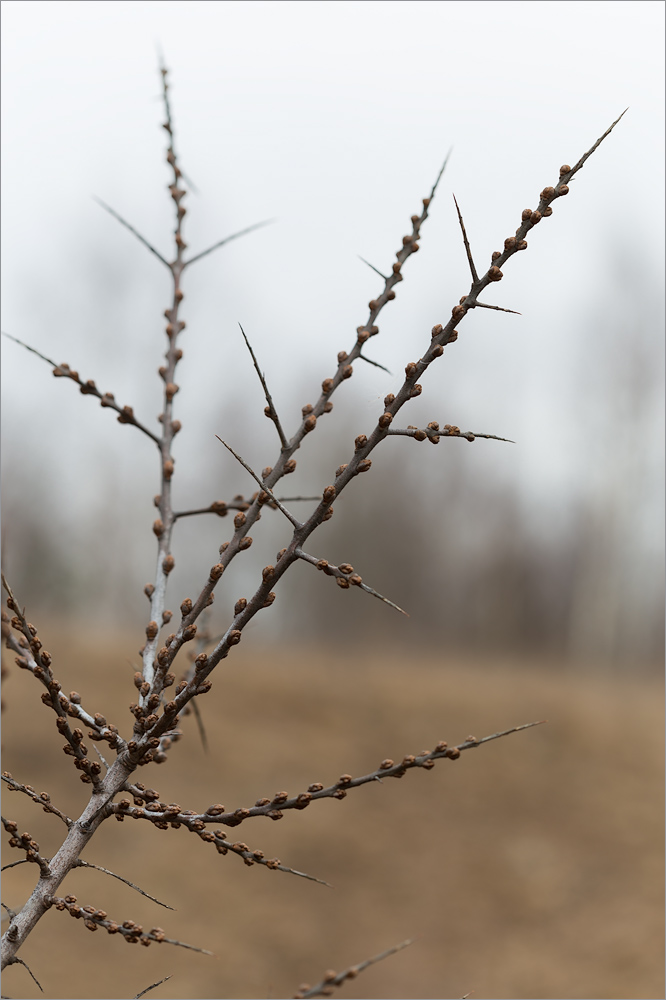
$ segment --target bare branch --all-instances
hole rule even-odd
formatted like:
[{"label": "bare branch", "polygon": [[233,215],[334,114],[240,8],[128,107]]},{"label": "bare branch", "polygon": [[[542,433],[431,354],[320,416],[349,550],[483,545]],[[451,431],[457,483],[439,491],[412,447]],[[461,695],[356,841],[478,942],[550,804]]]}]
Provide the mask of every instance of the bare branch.
[{"label": "bare branch", "polygon": [[127,879],[101,866],[79,859],[75,863],[74,867],[79,867],[95,869],[117,879],[132,888],[145,897],[163,907],[173,911],[175,908],[165,903],[143,890],[139,886]]},{"label": "bare branch", "polygon": [[225,238],[217,242],[210,247],[184,262],[183,267],[188,267],[224,245],[253,231],[278,221],[275,219],[267,219],[252,225]]},{"label": "bare branch", "polygon": [[369,267],[376,273],[385,281],[388,281],[388,277],[381,272],[377,268],[364,258],[360,255],[357,255],[361,261],[365,263]]},{"label": "bare branch", "polygon": [[473,259],[462,216],[455,195],[453,196],[462,233],[465,248],[473,282],[474,284],[478,283],[479,279]]},{"label": "bare branch", "polygon": [[67,910],[74,917],[83,918],[85,927],[90,930],[100,926],[112,934],[117,933],[134,942],[140,942],[146,946],[152,943],[165,943],[208,955],[214,955],[209,951],[178,940],[167,938],[164,931],[160,928],[156,927],[147,933],[143,932],[142,927],[129,920],[119,923],[108,918],[106,912],[91,906],[82,907],[77,904],[75,896],[69,895],[67,897],[49,896],[47,900],[48,905],[52,906],[61,911]]},{"label": "bare branch", "polygon": [[358,356],[360,360],[363,360],[371,365],[379,368],[391,375],[393,374],[388,368],[378,362],[368,358],[368,357],[363,354],[359,354]]},{"label": "bare branch", "polygon": [[294,551],[297,557],[323,571],[328,575],[335,577],[338,584],[342,589],[348,589],[351,585],[356,586],[397,610],[402,614],[409,617],[407,612],[372,588],[363,583],[361,578],[350,564],[346,563],[337,566],[324,559],[319,559],[298,548]]},{"label": "bare branch", "polygon": [[312,987],[307,984],[302,984],[295,996],[295,1000],[305,1000],[305,998],[325,997],[330,995],[331,988],[341,986],[348,979],[352,979],[369,967],[402,950],[414,942],[409,939],[375,956],[353,966],[340,973],[336,973],[332,970],[326,972],[323,979],[316,985]]},{"label": "bare branch", "polygon": [[256,371],[262,385],[267,403],[266,414],[274,423],[280,439],[281,444],[284,449],[288,449],[288,443],[278,416],[272,397],[270,393],[264,376],[261,370],[251,345],[240,322],[239,324],[241,332],[251,356]]},{"label": "bare branch", "polygon": [[[247,463],[224,441],[218,435],[214,435],[247,471],[258,484],[265,494],[267,495],[290,522],[297,529],[302,527],[302,523],[293,515],[288,510],[275,496],[270,488],[265,485],[263,480],[258,477]],[[259,499],[261,503],[261,497]]]},{"label": "bare branch", "polygon": [[148,250],[160,260],[160,262],[170,269],[171,265],[141,234],[118,213],[101,199],[93,195],[93,200],[111,215],[133,234]]},{"label": "bare branch", "polygon": [[53,369],[53,374],[57,377],[67,377],[79,385],[81,393],[85,395],[91,395],[100,400],[102,407],[109,408],[119,414],[118,423],[130,424],[136,427],[149,437],[159,446],[160,442],[158,437],[135,418],[132,406],[121,407],[115,401],[113,393],[101,393],[97,388],[93,380],[89,380],[84,383],[77,371],[73,370],[65,362],[59,365],[43,354],[12,335],[2,331],[2,335],[18,344],[48,363]]},{"label": "bare branch", "polygon": [[487,439],[510,443],[516,443],[510,439],[490,434],[467,431],[463,432],[455,425],[446,424],[440,429],[438,422],[433,421],[425,428],[421,429],[411,425],[406,428],[389,428],[386,436],[408,436],[420,441],[428,439],[436,445],[442,437],[460,438],[472,442],[477,438]]},{"label": "bare branch", "polygon": [[31,970],[27,963],[17,956],[13,956],[11,960],[8,963],[8,965],[19,964],[25,968],[28,972],[31,977],[42,993],[44,992],[43,988]]},{"label": "bare branch", "polygon": [[497,311],[502,311],[518,315],[523,315],[518,311],[494,305],[483,303],[476,301],[473,307],[477,307],[489,309]]},{"label": "bare branch", "polygon": [[134,1000],[139,1000],[148,993],[171,978],[171,976],[166,976],[161,980],[157,982],[152,984],[144,990],[135,996]]},{"label": "bare branch", "polygon": [[22,784],[16,781],[8,771],[4,771],[0,777],[9,787],[10,790],[19,791],[25,794],[42,807],[44,811],[56,815],[69,828],[73,825],[73,821],[65,814],[54,806],[50,801],[50,797],[47,792],[36,793],[32,786]]}]

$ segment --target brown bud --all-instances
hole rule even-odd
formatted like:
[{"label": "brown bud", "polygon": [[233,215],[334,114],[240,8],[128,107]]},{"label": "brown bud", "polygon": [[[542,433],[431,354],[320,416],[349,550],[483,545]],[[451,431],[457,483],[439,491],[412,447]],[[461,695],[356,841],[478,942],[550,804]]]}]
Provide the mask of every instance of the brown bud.
[{"label": "brown bud", "polygon": [[181,421],[177,420],[171,421],[171,429],[173,436],[179,433],[182,427]]},{"label": "brown bud", "polygon": [[405,373],[407,378],[413,378],[417,371],[417,363],[411,362],[406,365],[405,369]]},{"label": "brown bud", "polygon": [[369,470],[372,464],[371,459],[362,459],[359,463],[357,472],[361,473]]},{"label": "brown bud", "polygon": [[210,571],[209,578],[211,581],[215,581],[219,579],[222,575],[224,571],[224,566],[220,563],[213,565]]},{"label": "brown bud", "polygon": [[386,294],[386,299],[391,300],[395,299],[395,291],[391,288]]},{"label": "brown bud", "polygon": [[560,196],[564,196],[568,194],[569,193],[569,189],[568,185],[564,184],[558,188],[557,193]]},{"label": "brown bud", "polygon": [[526,221],[530,218],[532,214],[532,210],[530,209],[524,209],[522,212],[521,217],[522,221]]},{"label": "brown bud", "polygon": [[465,310],[462,306],[458,304],[458,305],[454,306],[452,310],[452,318],[457,321],[463,318],[465,314]]},{"label": "brown bud", "polygon": [[253,540],[251,536],[246,536],[239,542],[238,547],[240,551],[245,550],[251,547]]},{"label": "brown bud", "polygon": [[191,612],[192,608],[192,601],[190,598],[186,598],[180,605],[180,610],[183,617],[185,617]]},{"label": "brown bud", "polygon": [[436,345],[432,350],[432,354],[433,358],[435,358],[440,357],[443,353],[443,349],[442,345]]},{"label": "brown bud", "polygon": [[348,563],[344,563],[339,565],[339,570],[346,575],[349,575],[353,573],[353,566]]},{"label": "brown bud", "polygon": [[246,516],[243,511],[239,511],[234,518],[234,525],[236,529],[240,529],[246,522]]},{"label": "brown bud", "polygon": [[502,255],[499,251],[494,251],[491,256],[491,258],[493,261],[497,259]]},{"label": "brown bud", "polygon": [[343,363],[347,360],[348,356],[347,352],[343,350],[338,353],[337,358],[339,364]]},{"label": "brown bud", "polygon": [[364,433],[360,435],[355,438],[355,451],[359,451],[365,447],[367,443],[367,437]]},{"label": "brown bud", "polygon": [[336,469],[335,476],[337,478],[344,472],[347,467],[346,463],[340,466]]},{"label": "brown bud", "polygon": [[266,466],[262,471],[262,480],[264,480],[268,478],[268,476],[272,473],[273,469],[271,466]]},{"label": "brown bud", "polygon": [[324,490],[322,496],[324,503],[331,503],[335,499],[337,490],[336,492],[335,486],[329,484]]},{"label": "brown bud", "polygon": [[384,412],[380,417],[378,421],[378,426],[383,429],[388,427],[394,418],[390,412]]},{"label": "brown bud", "polygon": [[235,604],[234,609],[234,615],[237,616],[246,608],[247,604],[247,598],[239,598]]},{"label": "brown bud", "polygon": [[275,573],[275,566],[269,565],[264,567],[262,571],[262,578],[264,583],[268,582],[274,577]]},{"label": "brown bud", "polygon": [[442,324],[437,324],[431,329],[431,335],[433,339],[438,336],[442,333],[443,329]]},{"label": "brown bud", "polygon": [[314,414],[310,414],[305,418],[303,426],[305,433],[309,433],[315,428],[317,420],[316,416]]},{"label": "brown bud", "polygon": [[533,211],[530,216],[530,220],[533,224],[537,224],[540,221],[542,217],[541,213],[537,210]]},{"label": "brown bud", "polygon": [[460,758],[460,751],[457,747],[449,748],[445,755],[447,758],[454,760]]},{"label": "brown bud", "polygon": [[549,206],[544,209],[543,214],[544,217],[548,217],[552,215],[552,208]]},{"label": "brown bud", "polygon": [[165,480],[170,480],[172,477],[174,469],[174,459],[167,459],[163,464],[163,475]]},{"label": "brown bud", "polygon": [[395,395],[392,393],[388,393],[384,399],[384,405],[387,409],[395,400]]},{"label": "brown bud", "polygon": [[277,562],[283,557],[286,552],[286,548],[283,548],[277,553],[276,558],[276,562]]},{"label": "brown bud", "polygon": [[167,575],[172,571],[175,565],[175,559],[171,554],[165,557],[162,563],[163,572]]},{"label": "brown bud", "polygon": [[369,301],[368,305],[369,309],[373,312],[377,310],[379,306],[379,302],[375,299],[373,299]]},{"label": "brown bud", "polygon": [[168,383],[166,386],[165,393],[168,401],[172,400],[175,395],[179,390],[179,386],[174,383]]},{"label": "brown bud", "polygon": [[351,365],[346,365],[342,371],[342,378],[347,379],[351,377],[353,373],[353,369]]},{"label": "brown bud", "polygon": [[164,525],[161,519],[158,518],[154,521],[152,529],[154,534],[159,538],[164,532]]},{"label": "brown bud", "polygon": [[332,378],[325,378],[322,383],[322,391],[325,395],[329,394],[332,390],[334,386],[334,382]]},{"label": "brown bud", "polygon": [[154,639],[158,633],[158,626],[156,621],[151,621],[146,628],[146,635],[149,640]]},{"label": "brown bud", "polygon": [[546,186],[540,194],[540,198],[544,200],[551,200],[555,195],[555,189],[550,186]]},{"label": "brown bud", "polygon": [[267,608],[273,604],[275,600],[276,596],[274,592],[269,592],[265,601],[262,607]]},{"label": "brown bud", "polygon": [[294,472],[296,468],[297,463],[294,459],[290,459],[285,463],[284,470],[284,474],[289,474]]},{"label": "brown bud", "polygon": [[414,398],[420,395],[422,391],[422,386],[419,384],[415,384],[410,391],[410,398]]},{"label": "brown bud", "polygon": [[488,272],[488,276],[491,281],[498,281],[503,278],[503,274],[499,268],[493,265]]},{"label": "brown bud", "polygon": [[510,237],[504,240],[504,250],[511,250],[515,247],[517,242],[515,237]]}]

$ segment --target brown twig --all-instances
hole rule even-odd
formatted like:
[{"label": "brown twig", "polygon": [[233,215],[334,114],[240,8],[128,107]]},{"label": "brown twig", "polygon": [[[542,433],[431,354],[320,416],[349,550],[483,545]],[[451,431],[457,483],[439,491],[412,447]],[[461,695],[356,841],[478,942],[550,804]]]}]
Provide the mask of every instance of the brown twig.
[{"label": "brown twig", "polygon": [[152,984],[134,997],[134,1000],[139,1000],[148,993],[171,978],[171,976],[166,976],[161,980]]},{"label": "brown twig", "polygon": [[161,901],[157,898],[146,892],[137,885],[129,880],[111,871],[104,867],[79,859],[73,867],[80,867],[93,869],[106,874],[122,882],[150,900],[163,907],[173,911],[175,908]]},{"label": "brown twig", "polygon": [[59,365],[45,355],[9,333],[2,331],[2,335],[18,344],[48,363],[53,369],[53,374],[57,377],[67,377],[79,385],[82,394],[94,396],[99,399],[102,407],[111,409],[118,413],[118,423],[134,425],[159,446],[159,438],[144,425],[135,418],[132,406],[121,406],[115,402],[115,396],[111,393],[101,393],[97,388],[93,380],[83,381],[79,376],[78,372],[72,369],[65,362]]},{"label": "brown twig", "polygon": [[324,559],[319,559],[297,548],[295,552],[298,558],[316,567],[327,575],[335,578],[338,585],[343,589],[347,589],[351,586],[356,586],[397,610],[402,614],[409,617],[407,612],[372,588],[363,583],[362,579],[351,564],[345,563],[337,566]]},{"label": "brown twig", "polygon": [[409,436],[418,441],[423,441],[427,439],[433,444],[437,444],[442,437],[460,438],[472,442],[477,438],[493,440],[510,443],[516,443],[510,439],[491,434],[467,431],[463,432],[455,425],[446,424],[440,429],[438,422],[433,421],[425,428],[421,429],[409,424],[407,428],[390,428],[387,436]]},{"label": "brown twig", "polygon": [[369,967],[402,950],[414,942],[409,939],[375,956],[348,968],[340,973],[330,970],[326,972],[323,978],[319,983],[312,987],[308,984],[302,984],[294,996],[294,1000],[305,1000],[305,998],[326,997],[332,995],[334,987],[340,987],[347,979],[352,979]]},{"label": "brown twig", "polygon": [[288,443],[281,424],[271,395],[264,376],[260,368],[252,347],[240,322],[239,326],[246,345],[250,353],[254,366],[261,383],[267,403],[265,413],[274,423],[283,448],[288,448]]},{"label": "brown twig", "polygon": [[23,784],[15,780],[8,771],[4,771],[0,777],[8,786],[10,790],[23,792],[35,802],[41,806],[44,812],[51,813],[57,816],[69,828],[72,826],[73,822],[68,816],[52,804],[50,800],[50,796],[47,792],[37,793],[32,786]]},{"label": "brown twig", "polygon": [[130,941],[148,946],[152,943],[165,943],[191,950],[202,954],[213,955],[210,951],[178,940],[167,938],[163,929],[156,927],[147,932],[143,932],[143,927],[130,920],[126,920],[122,924],[109,919],[106,912],[91,906],[80,907],[77,903],[77,897],[72,895],[61,897],[52,895],[47,898],[47,904],[61,911],[67,910],[71,916],[83,920],[87,929],[93,931],[100,927],[110,934],[119,934]]}]

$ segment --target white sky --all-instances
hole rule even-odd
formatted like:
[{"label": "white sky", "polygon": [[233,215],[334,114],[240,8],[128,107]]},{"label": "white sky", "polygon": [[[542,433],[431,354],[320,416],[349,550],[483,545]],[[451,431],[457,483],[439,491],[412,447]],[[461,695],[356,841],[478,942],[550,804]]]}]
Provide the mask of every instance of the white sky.
[{"label": "white sky", "polygon": [[[201,193],[188,196],[187,238],[193,253],[259,219],[278,221],[211,256],[187,276],[180,407],[192,435],[189,448],[176,453],[190,484],[204,461],[226,468],[213,433],[248,442],[246,429],[225,425],[235,406],[264,407],[236,328],[240,320],[251,338],[291,434],[303,403],[315,399],[321,378],[333,374],[337,350],[349,349],[380,281],[356,256],[387,270],[449,147],[455,149],[421,242],[367,352],[397,373],[424,350],[432,324],[444,320],[470,283],[450,192],[457,196],[481,268],[565,162],[573,163],[627,106],[629,112],[531,237],[528,251],[511,260],[494,300],[522,312],[521,318],[487,312],[467,318],[458,343],[424,385],[424,395],[405,422],[436,419],[517,439],[512,455],[486,449],[478,459],[542,502],[607,488],[615,472],[659,494],[663,165],[663,4],[659,2],[309,2],[3,1],[3,329],[76,368],[150,420],[158,410],[162,326],[168,286],[160,264],[92,201],[93,193],[109,203],[166,254],[172,226],[155,56],[159,44],[170,68],[177,143],[183,169]],[[101,466],[117,477],[133,475],[150,451],[137,434],[51,376],[42,362],[5,341],[3,375],[7,458],[60,478],[73,511]],[[346,400],[336,397],[336,410],[355,407],[356,432],[372,424],[394,379],[359,363]],[[247,457],[258,468],[276,458],[269,422],[260,423]]]}]

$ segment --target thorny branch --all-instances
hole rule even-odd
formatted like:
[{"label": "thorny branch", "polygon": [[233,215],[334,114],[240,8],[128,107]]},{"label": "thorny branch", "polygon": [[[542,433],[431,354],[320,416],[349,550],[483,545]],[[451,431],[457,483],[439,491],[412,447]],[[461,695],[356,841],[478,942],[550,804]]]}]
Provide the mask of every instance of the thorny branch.
[{"label": "thorny branch", "polygon": [[352,979],[369,967],[402,950],[413,943],[412,940],[407,940],[375,956],[353,966],[340,973],[330,970],[326,972],[323,978],[319,983],[311,987],[308,983],[301,984],[298,991],[294,996],[294,1000],[305,1000],[305,998],[326,997],[333,995],[333,987],[339,987],[348,979]]},{"label": "thorny branch", "polygon": [[112,393],[101,393],[97,388],[93,380],[83,381],[76,370],[71,369],[67,363],[57,364],[48,357],[14,336],[2,331],[2,335],[18,344],[48,363],[53,369],[54,377],[67,377],[79,385],[82,395],[91,395],[99,399],[102,407],[110,408],[119,414],[118,422],[124,424],[131,424],[139,429],[159,446],[160,442],[157,436],[135,418],[133,408],[129,406],[118,406]]},{"label": "thorny branch", "polygon": [[[327,789],[314,782],[306,792],[290,799],[285,792],[228,815],[220,805],[201,815],[152,800],[144,807],[113,799],[130,786],[129,779],[138,766],[164,759],[167,742],[177,737],[179,717],[193,699],[211,689],[210,673],[240,640],[245,626],[276,598],[272,589],[295,561],[303,559],[334,575],[340,586],[355,584],[387,603],[392,603],[357,579],[350,564],[336,566],[305,553],[306,539],[333,514],[333,502],[353,479],[371,468],[371,452],[389,436],[401,434],[436,443],[441,436],[488,437],[431,422],[427,429],[390,427],[403,405],[423,391],[419,379],[458,337],[457,327],[471,308],[501,309],[478,300],[485,287],[503,278],[502,267],[517,252],[526,249],[525,235],[552,212],[552,202],[568,193],[570,181],[621,119],[621,115],[574,166],[562,165],[557,185],[542,189],[536,209],[524,209],[516,234],[506,239],[481,278],[474,263],[461,214],[459,218],[472,279],[470,288],[453,308],[448,322],[432,327],[431,342],[419,360],[408,363],[400,390],[385,397],[383,410],[370,434],[358,434],[350,460],[335,471],[335,485],[326,486],[309,517],[302,522],[290,514],[273,492],[277,481],[297,468],[293,456],[322,415],[331,411],[333,392],[352,375],[356,359],[371,361],[361,353],[366,342],[380,331],[375,322],[386,303],[394,299],[405,261],[419,249],[420,232],[446,164],[446,160],[420,214],[412,216],[412,233],[404,237],[388,277],[370,265],[384,280],[382,292],[368,303],[369,314],[350,351],[339,351],[334,376],[324,379],[317,402],[303,407],[301,422],[291,439],[286,439],[261,372],[267,403],[265,413],[277,426],[281,447],[275,466],[263,470],[261,479],[236,455],[261,488],[249,501],[236,497],[233,505],[217,502],[199,510],[174,512],[172,503],[173,441],[182,426],[173,417],[173,399],[180,389],[174,378],[182,353],[176,342],[186,324],[180,318],[182,270],[242,233],[236,233],[186,261],[182,225],[186,210],[181,202],[187,193],[175,149],[166,68],[161,69],[168,146],[166,158],[173,176],[168,188],[175,207],[174,254],[170,263],[112,209],[108,209],[172,272],[171,303],[165,311],[167,343],[166,364],[158,370],[164,385],[159,437],[137,421],[130,407],[118,407],[112,394],[101,394],[92,381],[84,383],[68,365],[57,365],[31,347],[26,348],[51,364],[55,375],[71,378],[81,389],[117,412],[120,423],[132,423],[159,445],[162,485],[156,501],[160,517],[152,524],[158,547],[155,583],[144,588],[151,605],[141,672],[134,677],[140,700],[131,707],[135,718],[133,737],[127,744],[101,714],[86,713],[76,692],[64,695],[51,670],[51,659],[3,577],[15,634],[3,633],[21,668],[29,671],[47,688],[41,700],[55,711],[57,726],[66,739],[65,753],[74,757],[83,781],[92,785],[91,799],[76,822],[57,812],[68,827],[67,837],[53,859],[44,859],[29,834],[17,835],[17,824],[4,819],[11,845],[26,851],[26,859],[39,864],[41,878],[22,911],[10,914],[10,925],[3,938],[3,967],[18,961],[15,954],[49,906],[68,911],[93,931],[99,927],[144,945],[161,941],[211,954],[167,937],[159,927],[146,933],[130,920],[119,924],[94,907],[78,907],[75,897],[55,895],[71,868],[83,865],[79,857],[100,824],[110,816],[144,818],[161,829],[182,826],[214,845],[220,854],[237,853],[247,865],[258,864],[319,881],[224,837],[221,830],[207,831],[209,821],[234,826],[255,814],[277,818],[287,809],[301,809],[317,798],[343,798],[351,788],[387,777],[400,777],[413,767],[431,768],[438,758],[457,759],[462,751],[537,724],[531,723],[449,748],[442,742],[432,750],[396,762],[386,759],[376,771],[357,779],[345,774]],[[253,543],[248,531],[260,519],[262,506],[278,507],[294,528],[290,542],[262,572],[262,581],[251,598],[236,600],[233,619],[208,656],[202,651],[195,659],[190,675],[176,687],[173,698],[166,702],[164,692],[176,681],[170,668],[183,645],[195,638],[200,614],[212,603],[217,583],[232,560]],[[173,617],[165,607],[167,581],[176,564],[170,548],[176,518],[204,512],[226,515],[227,509],[236,509],[233,538],[221,546],[220,555],[198,597],[181,602],[181,623],[160,647],[159,632]],[[68,715],[88,725],[90,739],[106,741],[119,755],[103,777],[100,764],[88,761],[82,730],[69,728]],[[324,979],[323,990],[351,976],[349,971]],[[32,792],[6,775],[7,784],[33,796]],[[353,967],[358,971],[385,955]]]}]

